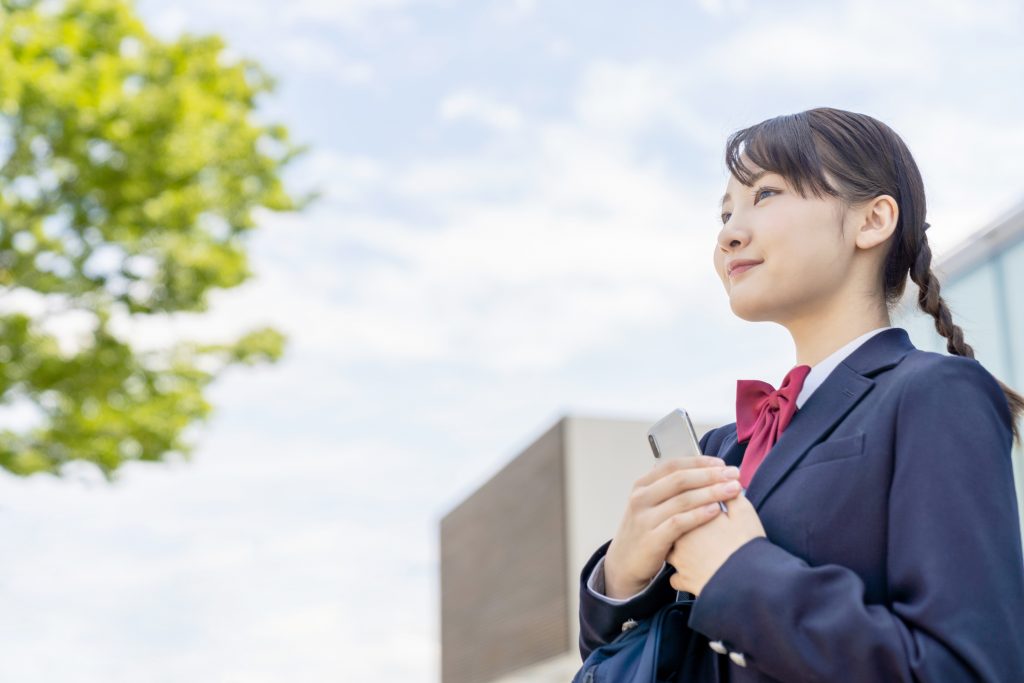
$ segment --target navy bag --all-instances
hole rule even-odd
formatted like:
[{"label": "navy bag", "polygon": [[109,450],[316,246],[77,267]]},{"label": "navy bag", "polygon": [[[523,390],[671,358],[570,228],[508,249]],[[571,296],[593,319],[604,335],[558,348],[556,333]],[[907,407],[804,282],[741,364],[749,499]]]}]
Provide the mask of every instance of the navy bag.
[{"label": "navy bag", "polygon": [[688,620],[693,598],[667,603],[650,618],[638,622],[611,641],[594,649],[572,679],[572,683],[677,683],[687,681],[718,681],[717,658],[708,646],[708,638],[688,627]]}]

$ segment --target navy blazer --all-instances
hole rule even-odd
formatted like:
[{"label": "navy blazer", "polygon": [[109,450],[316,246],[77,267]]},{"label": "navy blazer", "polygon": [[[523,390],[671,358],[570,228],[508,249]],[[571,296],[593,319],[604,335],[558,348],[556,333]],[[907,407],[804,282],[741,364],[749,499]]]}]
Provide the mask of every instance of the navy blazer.
[{"label": "navy blazer", "polygon": [[[1013,480],[1011,415],[1006,397],[994,377],[977,360],[916,349],[904,329],[896,327],[872,336],[840,363],[795,415],[755,474],[746,493],[768,535],[750,540],[730,555],[688,607],[687,657],[702,658],[689,669],[703,672],[689,682],[819,682],[1016,683],[1024,681],[1024,561],[1018,508]],[[580,656],[619,635],[624,620],[646,618],[677,595],[668,580],[675,569],[667,565],[648,592],[622,605],[611,605],[589,594],[585,582],[610,540],[595,551],[580,575]],[[737,444],[735,422],[708,431],[701,439],[702,451],[739,466],[747,444]],[[739,662],[708,647],[709,641],[722,641],[727,650],[744,654]]]}]

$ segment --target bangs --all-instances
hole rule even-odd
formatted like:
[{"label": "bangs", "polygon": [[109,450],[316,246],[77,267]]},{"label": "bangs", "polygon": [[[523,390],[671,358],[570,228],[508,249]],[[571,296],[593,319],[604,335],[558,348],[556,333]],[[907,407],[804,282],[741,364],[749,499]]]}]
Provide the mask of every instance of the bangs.
[{"label": "bangs", "polygon": [[828,182],[824,174],[824,167],[815,141],[816,133],[811,127],[805,114],[793,114],[775,117],[736,132],[729,136],[726,148],[726,164],[731,174],[746,186],[752,186],[756,173],[742,163],[741,156],[745,156],[759,168],[778,174],[794,187],[800,196],[806,198],[808,189],[819,199],[826,195],[838,198],[839,194]]}]

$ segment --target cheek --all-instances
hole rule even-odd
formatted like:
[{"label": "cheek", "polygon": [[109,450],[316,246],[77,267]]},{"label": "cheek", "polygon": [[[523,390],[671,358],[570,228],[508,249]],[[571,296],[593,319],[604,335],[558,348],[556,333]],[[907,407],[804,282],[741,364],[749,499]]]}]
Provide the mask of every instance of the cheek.
[{"label": "cheek", "polygon": [[723,272],[725,259],[724,254],[721,252],[716,243],[712,257],[713,265],[716,271],[720,274]]},{"label": "cheek", "polygon": [[812,240],[808,240],[802,243],[793,243],[773,264],[770,276],[779,294],[789,298],[812,298],[836,288],[846,277],[846,267],[834,251]]},{"label": "cheek", "polygon": [[770,271],[770,277],[778,289],[783,290],[798,289],[802,290],[815,281],[818,273],[818,267],[813,256],[804,252],[799,246],[794,245],[791,249],[782,252],[780,256],[773,261]]},{"label": "cheek", "polygon": [[724,268],[724,261],[720,261],[716,259],[714,265],[715,273],[722,282],[727,291],[729,287],[729,279],[727,274]]}]

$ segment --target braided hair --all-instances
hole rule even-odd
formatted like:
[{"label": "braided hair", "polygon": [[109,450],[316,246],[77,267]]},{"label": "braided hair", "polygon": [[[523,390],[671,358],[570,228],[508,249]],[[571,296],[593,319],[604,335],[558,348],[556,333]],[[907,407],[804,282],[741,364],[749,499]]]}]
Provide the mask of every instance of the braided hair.
[{"label": "braided hair", "polygon": [[[919,289],[917,300],[919,308],[933,317],[936,331],[947,340],[946,345],[947,351],[952,354],[974,358],[974,350],[964,339],[963,330],[953,322],[951,313],[946,303],[940,294],[940,283],[930,268],[932,255],[926,236],[923,232],[920,237],[918,253],[909,271],[910,277]],[[1024,410],[1024,397],[997,379],[1006,396],[1014,420],[1013,431],[1015,441],[1020,445],[1021,435],[1017,421]],[[924,230],[928,227],[926,222]]]},{"label": "braided hair", "polygon": [[[778,116],[734,132],[727,141],[725,158],[729,171],[745,185],[753,185],[753,172],[742,163],[741,154],[761,168],[777,173],[787,179],[801,196],[806,196],[805,187],[819,198],[826,195],[839,199],[841,208],[858,205],[885,194],[894,198],[899,208],[897,224],[884,261],[881,287],[887,309],[891,311],[897,307],[905,291],[908,276],[918,287],[917,303],[921,310],[933,317],[936,330],[945,340],[949,354],[975,358],[973,348],[965,342],[962,328],[953,323],[951,312],[940,294],[940,282],[931,269],[932,253],[927,239],[926,200],[921,174],[904,141],[887,125],[868,115],[827,107],[820,107],[793,114]],[[1024,397],[997,379],[1010,408],[1014,441],[1020,446],[1022,438],[1018,422],[1024,411]],[[835,180],[835,187],[829,182],[826,173]]]}]

